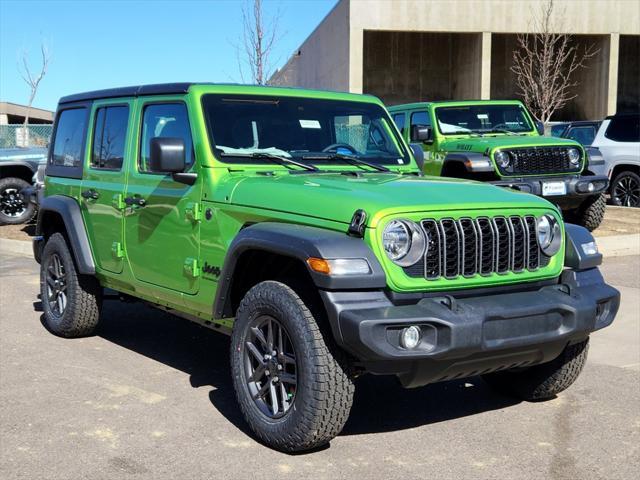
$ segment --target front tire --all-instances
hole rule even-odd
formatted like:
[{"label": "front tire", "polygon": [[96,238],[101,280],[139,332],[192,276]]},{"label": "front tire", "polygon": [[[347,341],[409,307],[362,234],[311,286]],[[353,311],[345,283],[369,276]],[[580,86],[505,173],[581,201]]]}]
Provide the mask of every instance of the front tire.
[{"label": "front tire", "polygon": [[521,370],[517,370],[498,372],[482,375],[483,379],[495,390],[501,393],[529,401],[544,400],[552,398],[572,385],[581,373],[587,358],[589,340],[588,338],[582,342],[567,346],[558,357],[550,362],[534,366]]},{"label": "front tire", "polygon": [[593,231],[600,226],[604,217],[606,205],[606,199],[604,194],[589,197],[579,206],[577,210],[568,216],[571,222],[584,227],[591,231]]},{"label": "front tire", "polygon": [[354,386],[331,338],[323,335],[317,319],[297,294],[285,284],[274,281],[264,281],[251,288],[242,301],[238,310],[232,333],[230,358],[234,388],[243,416],[257,437],[265,444],[279,450],[292,452],[311,449],[327,443],[341,431],[348,417],[352,403]]},{"label": "front tire", "polygon": [[58,336],[70,338],[87,336],[92,334],[98,325],[102,300],[102,289],[95,278],[78,273],[64,236],[60,233],[54,233],[47,241],[42,252],[40,281],[41,299],[43,307],[45,324],[50,331]]},{"label": "front tire", "polygon": [[22,189],[29,187],[29,183],[19,178],[8,177],[0,180],[0,224],[22,224],[32,219],[35,213],[35,205],[21,194]]}]

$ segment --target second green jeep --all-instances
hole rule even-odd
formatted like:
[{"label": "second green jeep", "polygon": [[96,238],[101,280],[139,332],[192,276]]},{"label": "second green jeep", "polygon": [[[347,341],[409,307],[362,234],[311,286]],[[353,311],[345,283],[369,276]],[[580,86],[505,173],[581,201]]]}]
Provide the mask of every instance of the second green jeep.
[{"label": "second green jeep", "polygon": [[542,196],[560,206],[567,220],[593,230],[601,224],[605,210],[605,192],[608,185],[608,177],[583,175],[588,160],[586,152],[580,144],[571,140],[542,136],[542,125],[536,123],[520,101],[491,101],[446,101],[418,103],[395,106],[388,108],[406,140],[420,144],[424,152],[424,173],[431,175],[480,180]]},{"label": "second green jeep", "polygon": [[41,264],[41,296],[46,326],[60,337],[88,336],[98,329],[104,289],[116,291],[121,299],[138,300],[230,335],[230,370],[238,404],[248,424],[262,442],[285,451],[307,450],[328,442],[341,431],[350,413],[357,375],[395,375],[405,387],[478,375],[501,392],[527,399],[549,399],[573,383],[585,363],[590,333],[612,323],[619,305],[619,292],[605,284],[598,268],[602,258],[589,231],[564,222],[556,206],[538,197],[468,180],[423,178],[409,149],[379,99],[369,96],[292,89],[206,84],[170,84],[113,89],[69,96],[60,99],[47,166],[44,196],[39,209],[34,255]]}]

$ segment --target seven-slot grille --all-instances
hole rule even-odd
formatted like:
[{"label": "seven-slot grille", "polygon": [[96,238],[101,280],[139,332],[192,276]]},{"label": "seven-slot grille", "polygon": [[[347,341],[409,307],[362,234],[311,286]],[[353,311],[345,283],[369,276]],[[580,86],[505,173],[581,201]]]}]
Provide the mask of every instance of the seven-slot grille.
[{"label": "seven-slot grille", "polygon": [[570,147],[531,147],[529,148],[521,148],[509,149],[503,150],[511,156],[512,162],[512,169],[502,172],[508,175],[519,174],[538,174],[557,173],[574,172],[579,170],[579,166],[572,165],[569,159],[568,151]]},{"label": "seven-slot grille", "polygon": [[536,221],[534,216],[497,216],[492,218],[487,217],[454,219],[446,218],[439,220],[425,219],[420,222],[427,239],[427,248],[423,259],[413,266],[404,268],[407,275],[414,277],[424,276],[428,281],[442,278],[451,279],[461,276],[468,277],[498,273],[533,271],[548,264],[549,259],[540,252],[535,229]]}]

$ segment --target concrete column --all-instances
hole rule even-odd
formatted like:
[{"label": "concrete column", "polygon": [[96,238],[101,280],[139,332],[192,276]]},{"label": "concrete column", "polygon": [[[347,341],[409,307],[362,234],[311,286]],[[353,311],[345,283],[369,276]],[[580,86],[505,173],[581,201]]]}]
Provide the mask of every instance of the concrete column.
[{"label": "concrete column", "polygon": [[8,114],[2,113],[0,113],[0,125],[7,125],[8,123]]},{"label": "concrete column", "polygon": [[491,32],[483,32],[482,35],[481,64],[481,74],[480,97],[482,99],[490,99],[491,87],[491,40],[492,42]]},{"label": "concrete column", "polygon": [[618,81],[619,53],[620,33],[611,33],[609,41],[609,60],[608,81],[607,104],[607,114],[612,115],[616,113],[618,92],[617,93]]},{"label": "concrete column", "polygon": [[364,44],[364,32],[362,28],[356,27],[349,27],[349,76],[348,80],[349,84],[349,92],[359,94],[363,93],[363,64],[364,60],[363,56]]}]

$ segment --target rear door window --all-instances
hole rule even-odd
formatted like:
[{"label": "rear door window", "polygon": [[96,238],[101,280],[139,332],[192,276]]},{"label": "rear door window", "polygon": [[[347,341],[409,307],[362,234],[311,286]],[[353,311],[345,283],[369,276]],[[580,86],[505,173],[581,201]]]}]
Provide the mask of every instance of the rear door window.
[{"label": "rear door window", "polygon": [[129,111],[129,106],[112,106],[99,108],[96,113],[95,124],[93,135],[91,163],[91,167],[97,169],[120,170],[122,166],[124,157]]}]

